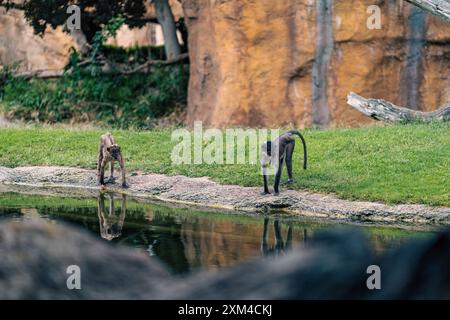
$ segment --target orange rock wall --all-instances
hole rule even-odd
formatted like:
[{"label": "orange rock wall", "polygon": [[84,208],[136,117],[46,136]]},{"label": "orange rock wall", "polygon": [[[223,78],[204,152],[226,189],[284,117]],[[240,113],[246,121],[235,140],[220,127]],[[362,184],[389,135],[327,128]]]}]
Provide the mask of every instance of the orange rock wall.
[{"label": "orange rock wall", "polygon": [[21,70],[37,70],[41,69],[48,70],[59,70],[63,68],[67,62],[70,48],[75,45],[70,36],[63,32],[61,28],[54,30],[49,29],[42,38],[34,34],[33,29],[27,22],[22,11],[14,10],[6,12],[5,8],[0,7],[0,66],[19,63]]},{"label": "orange rock wall", "polygon": [[[296,127],[349,125],[356,126],[372,121],[347,105],[345,99],[350,90],[367,97],[383,98],[397,104],[428,111],[450,101],[450,25],[400,0],[379,1],[375,0],[285,0],[183,0],[183,8],[189,31],[189,45],[191,64],[188,109],[188,125],[198,119],[211,126],[274,126],[291,125]],[[370,14],[366,9],[376,3],[381,9],[382,29],[370,31],[365,24]]]}]

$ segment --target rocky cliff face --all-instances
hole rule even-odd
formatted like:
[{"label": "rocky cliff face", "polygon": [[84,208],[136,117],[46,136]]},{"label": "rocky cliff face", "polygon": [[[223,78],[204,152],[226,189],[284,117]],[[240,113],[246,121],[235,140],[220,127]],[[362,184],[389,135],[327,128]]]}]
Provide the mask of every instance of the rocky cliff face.
[{"label": "rocky cliff face", "polygon": [[11,10],[7,13],[5,8],[0,7],[0,66],[15,63],[19,63],[22,70],[37,70],[41,69],[50,70],[58,70],[63,68],[67,61],[70,48],[75,45],[70,37],[63,32],[61,28],[54,30],[49,29],[43,37],[35,35],[31,26],[26,22],[23,12],[16,10]]},{"label": "rocky cliff face", "polygon": [[[346,97],[349,91],[354,91],[364,96],[384,99],[416,109],[428,111],[450,101],[450,25],[400,0],[375,1],[371,0],[285,0],[183,0],[183,9],[188,26],[191,67],[188,108],[188,123],[199,120],[212,126],[272,126],[289,125],[301,127],[315,125],[323,126],[356,125],[372,121],[346,105]],[[371,30],[367,29],[368,7],[376,3],[381,9],[381,30]]]},{"label": "rocky cliff face", "polygon": [[[188,108],[188,125],[198,119],[211,126],[274,126],[289,125],[300,127],[315,125],[323,126],[350,125],[354,126],[372,121],[346,105],[346,96],[350,90],[367,97],[381,98],[415,109],[429,111],[450,102],[450,25],[401,0],[317,0],[182,0],[183,11],[178,0],[171,0],[170,4],[177,19],[184,14],[188,26],[191,67]],[[23,69],[61,69],[67,61],[69,49],[74,44],[71,38],[60,30],[49,30],[43,38],[36,36],[19,11],[6,12],[0,7],[0,65],[20,61]],[[121,39],[116,39],[118,44],[146,44],[148,33],[144,30],[121,31]],[[376,3],[381,9],[381,30],[367,29],[368,7]],[[152,15],[150,6],[146,15]]]},{"label": "rocky cliff face", "polygon": [[[66,33],[64,33],[60,27],[55,30],[49,27],[46,31],[43,37],[34,34],[33,30],[26,20],[22,11],[18,10],[14,10],[6,11],[5,7],[0,7],[0,66],[19,63],[21,70],[58,70],[63,68],[68,60],[70,49],[72,47],[77,47],[75,41]],[[125,25],[119,30],[118,35],[115,39],[110,39],[109,44],[130,47],[136,45],[163,44],[163,40],[160,28],[150,24],[140,29],[130,29]],[[182,8],[180,4],[177,0],[169,0],[175,19],[178,20],[183,14]],[[147,2],[147,10],[144,16],[148,18],[154,18],[155,16],[153,5]],[[154,39],[152,39],[151,31],[154,31]]]}]

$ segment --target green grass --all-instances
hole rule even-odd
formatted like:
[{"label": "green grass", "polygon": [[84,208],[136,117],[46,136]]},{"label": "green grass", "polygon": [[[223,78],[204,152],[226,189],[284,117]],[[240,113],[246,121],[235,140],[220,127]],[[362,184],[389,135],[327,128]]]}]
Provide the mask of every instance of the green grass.
[{"label": "green grass", "polygon": [[[309,168],[305,172],[301,167],[301,149],[299,144],[294,157],[294,188],[298,189],[334,193],[343,198],[385,202],[390,203],[419,203],[450,206],[450,181],[450,124],[433,123],[384,126],[374,126],[355,129],[305,130],[305,137],[308,143],[309,159]],[[96,129],[75,129],[33,127],[23,128],[0,129],[0,165],[9,167],[39,165],[74,166],[88,168],[95,168],[99,136],[104,132]],[[189,176],[208,176],[221,183],[249,186],[262,186],[258,165],[172,165],[170,155],[173,147],[177,142],[171,142],[171,131],[167,130],[151,131],[116,130],[112,131],[124,152],[128,169],[173,175],[178,174]]]}]

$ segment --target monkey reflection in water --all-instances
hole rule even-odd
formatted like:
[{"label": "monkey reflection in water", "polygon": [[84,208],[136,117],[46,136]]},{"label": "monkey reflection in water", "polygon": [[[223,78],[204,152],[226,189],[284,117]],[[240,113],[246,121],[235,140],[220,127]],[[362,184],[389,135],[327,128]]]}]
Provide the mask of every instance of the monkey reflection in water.
[{"label": "monkey reflection in water", "polygon": [[264,223],[263,236],[261,246],[261,251],[263,256],[271,256],[273,255],[278,256],[284,254],[292,248],[292,241],[293,235],[292,226],[288,223],[287,238],[286,242],[283,239],[281,229],[281,224],[278,220],[274,220],[274,225],[275,245],[270,247],[269,242],[269,218],[265,218]]},{"label": "monkey reflection in water", "polygon": [[106,194],[109,198],[109,212],[105,205],[105,194],[101,193],[98,198],[98,213],[100,229],[100,234],[102,238],[109,241],[115,238],[120,237],[122,230],[125,218],[126,212],[126,196],[122,194],[121,208],[120,215],[117,217],[115,213],[114,198],[114,194],[110,193]]}]

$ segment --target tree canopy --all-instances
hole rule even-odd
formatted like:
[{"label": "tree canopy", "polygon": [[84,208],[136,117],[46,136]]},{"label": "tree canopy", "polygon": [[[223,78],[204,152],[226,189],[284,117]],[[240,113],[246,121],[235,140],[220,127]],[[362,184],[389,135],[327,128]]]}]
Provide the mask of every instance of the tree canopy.
[{"label": "tree canopy", "polygon": [[0,5],[10,8],[15,8],[24,10],[25,16],[37,34],[43,34],[48,26],[55,28],[59,26],[64,26],[69,16],[67,13],[67,8],[72,5],[77,5],[80,9],[82,18],[81,21],[81,28],[88,42],[91,43],[97,31],[101,30],[103,25],[107,23],[113,18],[119,16],[124,17],[124,23],[131,28],[143,26],[149,19],[143,19],[146,11],[145,0],[117,0],[113,1],[109,0],[25,0],[20,2],[12,0],[0,0]]}]

